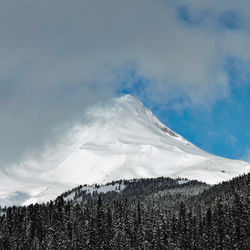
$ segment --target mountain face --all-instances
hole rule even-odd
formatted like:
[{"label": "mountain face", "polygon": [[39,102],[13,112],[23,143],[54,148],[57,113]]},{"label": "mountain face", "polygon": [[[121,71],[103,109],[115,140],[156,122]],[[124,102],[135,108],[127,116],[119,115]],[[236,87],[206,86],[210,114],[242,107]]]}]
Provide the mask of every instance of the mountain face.
[{"label": "mountain face", "polygon": [[242,161],[231,160],[209,154],[201,150],[161,123],[141,102],[128,94],[119,98],[112,99],[95,105],[87,110],[84,115],[84,119],[65,132],[57,143],[49,146],[37,156],[25,159],[20,163],[0,169],[0,205],[25,204],[36,202],[44,202],[55,198],[63,192],[80,184],[101,184],[121,179],[144,178],[149,178],[163,176],[174,178],[178,177],[198,180],[211,184],[215,184],[221,182],[250,171],[250,164]]}]

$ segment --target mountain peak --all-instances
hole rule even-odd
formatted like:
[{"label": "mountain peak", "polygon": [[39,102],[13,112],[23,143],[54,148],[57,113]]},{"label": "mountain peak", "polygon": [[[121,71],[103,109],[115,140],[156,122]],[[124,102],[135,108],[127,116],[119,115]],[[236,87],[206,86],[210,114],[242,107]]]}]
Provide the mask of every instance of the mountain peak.
[{"label": "mountain peak", "polygon": [[105,183],[121,179],[150,178],[162,176],[175,178],[179,177],[198,180],[212,184],[220,182],[250,171],[250,164],[240,161],[235,161],[211,155],[196,147],[161,123],[140,101],[131,95],[125,95],[96,104],[87,110],[85,114],[86,118],[62,134],[58,141],[47,147],[45,151],[38,154],[39,158],[30,157],[23,160],[21,164],[11,166],[0,172],[0,205],[6,205],[6,200],[13,201],[13,204],[28,204],[32,202],[45,202],[56,197],[61,193],[77,185],[86,184]]},{"label": "mountain peak", "polygon": [[135,124],[143,124],[145,130],[145,126],[149,129],[153,129],[157,132],[164,133],[169,136],[174,137],[175,139],[183,141],[187,144],[187,141],[179,135],[177,134],[162,123],[159,120],[150,110],[145,107],[143,103],[133,96],[129,94],[114,98],[97,104],[87,111],[87,115],[90,117],[92,122],[96,122],[98,121],[102,123],[104,127],[110,127],[113,123],[113,131],[120,127],[127,125],[127,129],[133,131]]},{"label": "mountain peak", "polygon": [[115,103],[123,104],[126,105],[134,107],[132,108],[138,107],[142,107],[140,108],[144,107],[145,108],[143,103],[137,98],[134,96],[130,94],[128,94],[118,97],[114,98]]},{"label": "mountain peak", "polygon": [[142,104],[137,98],[130,94],[126,94],[121,96],[114,99],[118,100],[117,101],[125,103],[138,103]]}]

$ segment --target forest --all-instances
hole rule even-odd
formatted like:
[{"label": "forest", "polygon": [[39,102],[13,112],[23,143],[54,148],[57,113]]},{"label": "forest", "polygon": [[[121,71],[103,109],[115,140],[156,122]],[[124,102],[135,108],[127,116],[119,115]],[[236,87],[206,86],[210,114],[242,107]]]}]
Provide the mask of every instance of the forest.
[{"label": "forest", "polygon": [[81,249],[92,250],[144,249],[148,250],[175,249],[250,249],[250,174],[236,177],[230,181],[211,186],[197,181],[181,181],[162,177],[153,179],[123,180],[109,184],[122,184],[125,188],[121,190],[102,193],[95,192],[89,193],[80,186],[61,195],[55,201],[51,201],[46,204],[32,204],[28,206],[1,208],[0,213],[0,249],[6,250],[67,249],[77,250]]}]

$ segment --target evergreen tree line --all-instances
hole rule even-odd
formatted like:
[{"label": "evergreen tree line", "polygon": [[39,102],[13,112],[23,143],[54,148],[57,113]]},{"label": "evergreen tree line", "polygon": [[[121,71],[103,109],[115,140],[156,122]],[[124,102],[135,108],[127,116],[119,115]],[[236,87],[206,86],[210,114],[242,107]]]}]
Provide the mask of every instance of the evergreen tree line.
[{"label": "evergreen tree line", "polygon": [[59,196],[56,201],[45,204],[38,204],[20,207],[10,207],[2,210],[0,218],[0,249],[22,250],[49,249],[84,249],[88,250],[109,249],[149,249],[234,249],[250,249],[250,201],[249,197],[250,179],[250,174],[235,178],[231,181],[207,188],[198,194],[194,191],[205,185],[197,183],[191,183],[178,186],[168,186],[164,189],[153,188],[154,192],[149,192],[146,186],[151,190],[153,186],[162,186],[161,182],[166,184],[164,178],[150,179],[137,182],[132,185],[135,189],[146,190],[144,196],[141,190],[137,198],[133,195],[131,186],[130,195],[114,194],[115,199],[111,199],[111,194],[101,194],[84,202],[66,201],[64,195]]}]

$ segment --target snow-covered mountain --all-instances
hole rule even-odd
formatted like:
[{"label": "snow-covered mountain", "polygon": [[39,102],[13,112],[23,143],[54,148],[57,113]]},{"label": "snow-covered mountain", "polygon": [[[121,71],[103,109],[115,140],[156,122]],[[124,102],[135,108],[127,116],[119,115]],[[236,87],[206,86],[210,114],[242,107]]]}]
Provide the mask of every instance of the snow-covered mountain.
[{"label": "snow-covered mountain", "polygon": [[112,99],[95,105],[87,110],[84,115],[84,119],[65,132],[57,143],[48,147],[38,156],[25,159],[20,163],[0,169],[0,205],[27,204],[34,202],[42,202],[53,199],[66,190],[81,184],[107,183],[113,180],[163,176],[195,179],[212,184],[220,182],[250,171],[250,163],[218,157],[204,152],[164,125],[139,101],[130,95],[126,95],[119,98]]}]

